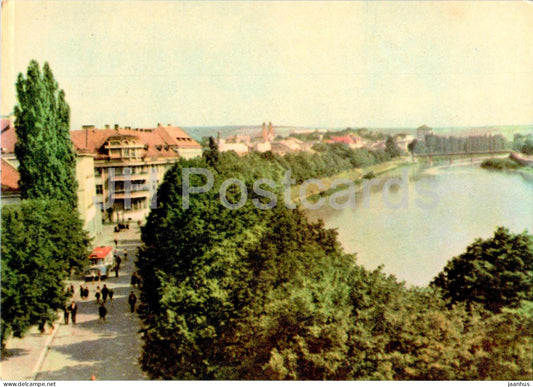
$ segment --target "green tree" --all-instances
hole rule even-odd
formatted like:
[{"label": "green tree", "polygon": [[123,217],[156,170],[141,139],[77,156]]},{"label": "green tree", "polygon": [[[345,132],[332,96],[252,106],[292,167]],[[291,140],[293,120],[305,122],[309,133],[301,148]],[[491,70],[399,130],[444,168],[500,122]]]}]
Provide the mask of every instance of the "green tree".
[{"label": "green tree", "polygon": [[214,167],[218,164],[219,156],[219,152],[218,145],[214,138],[213,137],[209,137],[208,143],[208,147],[209,148],[204,151],[204,156],[208,165]]},{"label": "green tree", "polygon": [[401,151],[397,144],[395,139],[391,136],[387,136],[387,138],[385,144],[385,151],[389,154],[391,158],[399,157],[401,155]]},{"label": "green tree", "polygon": [[21,74],[18,75],[16,87],[18,103],[15,107],[15,128],[18,140],[14,150],[19,163],[21,199],[51,199],[65,201],[72,208],[77,208],[77,185],[75,169],[76,165],[75,155],[70,138],[69,129],[70,109],[65,100],[65,92],[59,89],[48,63],[44,64],[42,71],[36,61],[32,60],[28,66],[26,78]]},{"label": "green tree", "polygon": [[411,154],[414,154],[416,146],[419,140],[415,139],[408,144],[408,149]]},{"label": "green tree", "polygon": [[27,200],[19,204],[2,207],[2,242],[1,246],[2,294],[1,332],[2,346],[10,333],[20,338],[31,325],[54,322],[56,310],[62,308],[66,299],[64,281],[70,274],[72,267],[80,267],[86,262],[88,240],[84,234],[79,232],[82,223],[76,218],[71,216],[71,210],[60,201]]},{"label": "green tree", "polygon": [[[204,160],[181,161],[167,174],[158,194],[158,208],[151,213],[142,234],[145,246],[141,249],[138,265],[143,277],[141,316],[143,320],[144,344],[143,367],[153,378],[212,379],[301,378],[306,379],[321,379],[333,377],[338,366],[349,310],[343,301],[348,293],[344,283],[345,273],[353,259],[341,254],[333,232],[325,230],[322,225],[309,224],[302,213],[281,208],[271,211],[261,211],[255,208],[250,200],[239,210],[230,210],[223,207],[218,196],[219,185],[228,177],[241,178],[252,192],[252,183],[259,176],[281,179],[279,168],[264,169],[274,160],[252,153],[246,157],[247,163],[231,152],[221,154],[217,170],[209,168],[215,177],[214,188],[205,194],[191,195],[189,209],[182,209],[182,167],[207,167]],[[298,360],[279,369],[275,359],[291,359],[295,356]],[[204,183],[203,176],[192,176],[191,185],[198,186]],[[239,195],[238,190],[228,190],[228,200],[235,201]],[[339,320],[345,321],[339,331],[335,322]]]},{"label": "green tree", "polygon": [[527,155],[532,155],[533,153],[533,140],[530,135],[530,137],[525,139],[524,145],[520,148],[521,152]]},{"label": "green tree", "polygon": [[532,236],[525,232],[521,234],[513,234],[503,227],[499,227],[492,238],[486,240],[478,239],[467,248],[466,252],[448,262],[443,271],[433,280],[432,285],[442,289],[444,297],[452,303],[463,302],[471,303],[476,302],[481,304],[489,311],[498,312],[504,307],[517,308],[521,301],[533,299],[533,249]]},{"label": "green tree", "polygon": [[[214,176],[214,186],[209,192],[191,195],[189,209],[182,208],[182,169],[187,167],[208,168],[206,159],[182,160],[168,172],[158,192],[158,208],[152,211],[142,234],[144,245],[140,252],[138,265],[143,277],[140,312],[143,326],[144,351],[141,362],[145,371],[154,379],[392,380],[468,380],[531,379],[531,308],[522,301],[519,308],[492,314],[473,301],[455,302],[452,307],[437,287],[409,288],[379,269],[370,271],[356,264],[354,256],[343,253],[334,230],[327,230],[322,223],[310,223],[301,211],[285,208],[277,190],[278,205],[269,211],[260,211],[248,202],[237,210],[229,210],[220,205],[219,187],[229,177],[242,179],[251,195],[252,182],[259,177],[268,177],[279,182],[283,171],[294,166],[300,178],[317,172],[324,166],[300,155],[281,156],[253,153],[240,157],[231,151],[220,154],[217,168],[209,167]],[[326,163],[352,156],[341,146],[325,146],[316,156]],[[373,162],[390,157],[388,152],[367,152],[363,155]],[[192,187],[205,184],[204,176],[194,174],[191,178]],[[229,188],[227,198],[235,203],[241,190]]]}]

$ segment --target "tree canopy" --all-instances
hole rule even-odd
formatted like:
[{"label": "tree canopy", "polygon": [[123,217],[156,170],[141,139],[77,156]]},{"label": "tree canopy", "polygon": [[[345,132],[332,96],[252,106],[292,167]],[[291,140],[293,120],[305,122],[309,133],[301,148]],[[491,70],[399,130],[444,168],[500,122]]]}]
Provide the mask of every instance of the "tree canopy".
[{"label": "tree canopy", "polygon": [[517,308],[523,300],[533,300],[533,245],[532,236],[525,233],[514,235],[507,228],[499,227],[495,232],[493,237],[485,240],[478,239],[467,248],[466,252],[448,262],[445,268],[435,279],[432,284],[442,290],[444,296],[452,303],[462,302],[473,303],[479,303],[492,312],[498,312],[504,307]]},{"label": "tree canopy", "polygon": [[[299,209],[290,210],[283,206],[277,186],[272,190],[280,203],[270,210],[260,210],[247,201],[241,208],[232,210],[220,205],[219,188],[227,178],[240,178],[251,193],[253,180],[262,177],[279,181],[287,161],[270,154],[250,154],[241,158],[228,151],[220,154],[216,162],[211,158],[179,161],[167,174],[158,192],[158,208],[152,211],[142,232],[143,245],[137,263],[142,279],[140,312],[144,344],[141,362],[144,369],[153,379],[294,380],[468,380],[527,379],[533,376],[531,365],[532,336],[529,330],[533,323],[528,303],[520,303],[517,307],[488,313],[474,301],[470,306],[460,301],[451,306],[436,287],[410,288],[378,269],[370,271],[357,264],[355,256],[343,253],[334,230],[327,230],[321,222],[311,223]],[[183,168],[206,168],[214,175],[214,186],[207,193],[190,195],[189,208],[183,209]],[[240,198],[240,187],[232,186],[228,191],[228,201],[235,202]],[[191,175],[191,184],[198,187],[206,182],[203,175]],[[526,246],[518,244],[515,248],[523,250]]]},{"label": "tree canopy", "polygon": [[28,67],[26,77],[19,73],[16,84],[16,88],[18,103],[15,107],[15,128],[18,140],[15,149],[16,156],[19,161],[20,187],[22,199],[46,199],[63,200],[73,208],[77,208],[77,185],[75,168],[76,164],[75,155],[72,145],[69,132],[70,109],[65,99],[65,92],[59,89],[48,63],[43,64],[42,72],[37,61],[32,60]]},{"label": "tree canopy", "polygon": [[63,308],[66,297],[64,293],[64,282],[71,274],[85,267],[88,253],[89,239],[78,216],[77,201],[76,160],[69,133],[69,107],[65,100],[65,93],[59,89],[48,63],[44,64],[42,72],[37,62],[32,60],[28,67],[26,78],[20,73],[16,85],[18,103],[15,107],[15,127],[17,138],[15,153],[19,161],[20,184],[22,203],[2,207],[2,241],[1,245],[2,273],[2,323],[1,330],[2,350],[9,335],[21,336],[33,324],[43,325],[55,321],[57,309]]},{"label": "tree canopy", "polygon": [[81,223],[61,201],[26,200],[19,204],[8,205],[2,208],[2,235],[1,254],[2,258],[1,289],[2,298],[1,329],[2,346],[10,333],[20,338],[31,325],[55,321],[55,311],[63,307],[66,299],[64,282],[72,271],[85,265],[88,241],[86,235],[80,232]]}]

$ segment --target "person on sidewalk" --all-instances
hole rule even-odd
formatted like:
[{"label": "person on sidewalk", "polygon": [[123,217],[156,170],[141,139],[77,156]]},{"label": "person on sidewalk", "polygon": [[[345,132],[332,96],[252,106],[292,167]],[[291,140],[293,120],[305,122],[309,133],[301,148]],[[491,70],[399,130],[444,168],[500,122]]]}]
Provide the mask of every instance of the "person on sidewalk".
[{"label": "person on sidewalk", "polygon": [[128,302],[130,306],[131,313],[134,313],[135,311],[135,306],[137,299],[133,291],[132,290],[128,298]]},{"label": "person on sidewalk", "polygon": [[107,310],[105,307],[104,303],[103,303],[99,306],[98,310],[99,316],[99,321],[102,321],[100,322],[105,323],[106,313],[107,315]]},{"label": "person on sidewalk", "polygon": [[108,289],[106,284],[103,285],[102,293],[101,291],[103,303],[105,303],[109,294],[109,289]]},{"label": "person on sidewalk", "polygon": [[83,285],[80,285],[79,294],[80,294],[80,298],[83,299],[84,299],[84,290]]},{"label": "person on sidewalk", "polygon": [[134,271],[131,277],[131,286],[135,288],[136,286],[137,288],[138,279],[136,271],[135,273]]},{"label": "person on sidewalk", "polygon": [[111,303],[113,300],[114,291],[113,289],[109,289],[109,299]]},{"label": "person on sidewalk", "polygon": [[69,321],[69,308],[70,307],[66,306],[64,308],[64,324],[67,325],[68,325]]},{"label": "person on sidewalk", "polygon": [[95,292],[96,303],[99,304],[100,300],[100,296],[101,296],[100,292],[100,288],[101,287],[97,286],[96,293]]},{"label": "person on sidewalk", "polygon": [[89,298],[89,290],[87,286],[86,286],[84,290],[84,298],[87,299]]},{"label": "person on sidewalk", "polygon": [[73,301],[72,302],[68,309],[69,309],[73,325],[74,324],[76,324],[76,317],[78,309],[78,308],[77,304]]}]

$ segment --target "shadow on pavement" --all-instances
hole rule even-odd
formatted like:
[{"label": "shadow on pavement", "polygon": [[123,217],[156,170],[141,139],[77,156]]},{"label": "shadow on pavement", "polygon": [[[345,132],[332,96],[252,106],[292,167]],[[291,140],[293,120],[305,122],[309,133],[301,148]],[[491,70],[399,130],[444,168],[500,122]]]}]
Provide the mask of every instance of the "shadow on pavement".
[{"label": "shadow on pavement", "polygon": [[26,355],[29,351],[25,349],[19,348],[8,348],[2,353],[0,357],[0,361],[5,360],[9,359],[7,358],[12,358]]},{"label": "shadow on pavement", "polygon": [[76,366],[67,366],[56,370],[38,374],[37,379],[56,380],[91,380],[93,374],[97,380],[145,380],[146,376],[140,371],[137,357],[138,351],[127,346],[131,339],[124,335],[111,338],[105,338],[57,347],[54,350],[70,356],[78,362],[84,363],[84,367]]}]

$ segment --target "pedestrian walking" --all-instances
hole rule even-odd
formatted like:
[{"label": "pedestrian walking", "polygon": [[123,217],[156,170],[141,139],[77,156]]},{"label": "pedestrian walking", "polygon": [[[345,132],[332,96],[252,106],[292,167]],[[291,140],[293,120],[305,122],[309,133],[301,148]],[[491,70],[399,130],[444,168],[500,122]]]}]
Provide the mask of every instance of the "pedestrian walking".
[{"label": "pedestrian walking", "polygon": [[69,308],[70,313],[73,325],[74,324],[76,324],[76,317],[78,309],[78,307],[77,305],[73,300]]},{"label": "pedestrian walking", "polygon": [[98,310],[99,316],[99,321],[104,322],[105,322],[106,314],[107,314],[107,310],[105,307],[104,303],[103,303],[99,306]]},{"label": "pedestrian walking", "polygon": [[134,272],[132,275],[131,279],[131,283],[132,287],[136,288],[139,284],[140,286],[140,278],[137,273],[138,272]]},{"label": "pedestrian walking", "polygon": [[109,298],[112,303],[113,300],[114,291],[113,289],[109,289]]},{"label": "pedestrian walking", "polygon": [[133,291],[132,290],[128,298],[128,302],[130,306],[131,312],[132,313],[136,312],[135,311],[135,306],[137,299]]},{"label": "pedestrian walking", "polygon": [[68,325],[69,321],[69,308],[70,307],[66,306],[64,308],[64,324],[67,325]]},{"label": "pedestrian walking", "polygon": [[127,263],[128,259],[128,253],[126,248],[124,248],[123,252],[124,256],[124,259]]},{"label": "pedestrian walking", "polygon": [[80,285],[79,294],[80,294],[80,298],[83,299],[84,297],[84,290],[83,285]]},{"label": "pedestrian walking", "polygon": [[74,285],[71,284],[70,287],[70,296],[73,297],[75,293]]},{"label": "pedestrian walking", "polygon": [[87,299],[89,298],[89,290],[87,286],[86,286],[84,290],[84,298]]},{"label": "pedestrian walking", "polygon": [[118,245],[118,241],[116,237],[114,239],[115,249]]},{"label": "pedestrian walking", "polygon": [[101,287],[97,286],[96,293],[95,292],[96,303],[98,304],[100,300],[101,293],[100,292],[100,288]]},{"label": "pedestrian walking", "polygon": [[103,285],[102,293],[101,291],[103,303],[105,303],[109,294],[109,289],[108,289],[106,284]]},{"label": "pedestrian walking", "polygon": [[117,255],[115,255],[114,258],[115,264],[113,268],[113,269],[115,272],[115,277],[118,278],[119,276],[119,271],[121,262],[121,258]]}]

